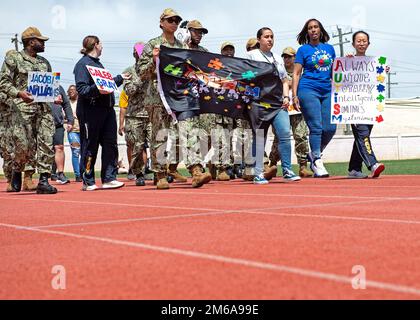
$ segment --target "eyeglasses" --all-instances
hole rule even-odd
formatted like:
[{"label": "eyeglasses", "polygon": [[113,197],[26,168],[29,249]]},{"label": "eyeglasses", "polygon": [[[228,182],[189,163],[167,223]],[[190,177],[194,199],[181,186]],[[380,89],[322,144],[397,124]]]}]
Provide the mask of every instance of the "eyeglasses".
[{"label": "eyeglasses", "polygon": [[180,19],[175,17],[170,17],[172,18],[167,18],[166,21],[171,24],[175,23],[175,24],[179,25],[181,21]]}]

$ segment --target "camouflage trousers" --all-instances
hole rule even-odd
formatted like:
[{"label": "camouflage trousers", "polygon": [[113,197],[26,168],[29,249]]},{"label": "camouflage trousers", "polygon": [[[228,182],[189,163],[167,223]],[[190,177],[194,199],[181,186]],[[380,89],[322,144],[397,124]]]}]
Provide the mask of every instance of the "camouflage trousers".
[{"label": "camouflage trousers", "polygon": [[47,173],[51,173],[52,166],[54,161],[53,137],[55,133],[55,126],[50,107],[46,104],[37,104],[35,109],[30,110],[26,110],[15,107],[12,113],[12,141],[14,149],[12,154],[13,164],[13,170],[19,172],[23,172],[27,164],[36,166],[39,174]]},{"label": "camouflage trousers", "polygon": [[233,166],[231,147],[231,135],[233,132],[234,120],[231,118],[216,114],[202,114],[200,117],[200,126],[205,133],[209,138],[209,144],[208,142],[209,151],[204,159],[205,164],[209,162],[215,165],[219,168],[225,168]]},{"label": "camouflage trousers", "polygon": [[200,165],[203,161],[203,147],[206,151],[208,149],[205,145],[207,142],[207,137],[206,133],[200,126],[200,119],[197,115],[196,117],[186,119],[186,120],[179,121],[178,125],[179,139],[179,161],[182,161],[189,170],[196,165]]},{"label": "camouflage trousers", "polygon": [[1,114],[0,121],[0,154],[3,159],[3,169],[4,175],[9,182],[11,179],[13,167],[12,162],[13,145],[11,139],[11,129],[12,125],[11,120],[11,115],[8,111],[0,110]]},{"label": "camouflage trousers", "polygon": [[233,160],[234,164],[243,164],[252,165],[254,161],[252,157],[252,144],[253,138],[251,126],[248,120],[240,119],[236,119],[234,123],[234,130],[232,138],[232,148]]},{"label": "camouflage trousers", "polygon": [[152,128],[151,132],[150,145],[152,168],[150,169],[156,172],[166,172],[168,164],[177,164],[176,153],[172,150],[174,149],[173,145],[176,141],[177,138],[175,134],[176,130],[176,126],[172,118],[163,106],[159,105],[151,107],[147,107],[149,118]]},{"label": "camouflage trousers", "polygon": [[125,132],[125,136],[126,142],[128,147],[132,149],[132,159],[130,165],[130,167],[134,175],[138,175],[142,173],[145,165],[143,157],[143,153],[145,150],[145,142],[151,143],[150,142],[152,134],[152,125],[149,120],[149,118],[131,117],[126,117]]},{"label": "camouflage trousers", "polygon": [[[298,114],[290,116],[290,121],[292,129],[294,139],[295,143],[295,153],[297,157],[298,164],[302,164],[307,162],[307,156],[309,152],[309,144],[308,140],[309,130],[302,114]],[[273,132],[275,137],[269,158],[270,164],[276,164],[280,161],[280,157],[278,148],[279,142],[273,129]],[[264,163],[268,163],[267,159]]]}]

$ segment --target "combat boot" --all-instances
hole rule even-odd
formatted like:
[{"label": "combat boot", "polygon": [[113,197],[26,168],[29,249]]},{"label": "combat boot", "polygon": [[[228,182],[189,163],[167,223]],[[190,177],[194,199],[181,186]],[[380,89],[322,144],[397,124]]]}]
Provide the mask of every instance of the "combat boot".
[{"label": "combat boot", "polygon": [[273,179],[273,178],[277,176],[277,172],[278,170],[277,165],[272,166],[266,165],[264,167],[264,178],[269,181]]},{"label": "combat boot", "polygon": [[158,172],[160,173],[156,173],[156,185],[158,190],[166,190],[170,188],[170,186],[167,180],[166,176],[166,172]]},{"label": "combat boot", "polygon": [[7,181],[7,187],[6,192],[10,193],[13,192],[12,185],[11,186],[11,181],[9,178]]},{"label": "combat boot", "polygon": [[39,182],[37,188],[37,194],[55,194],[58,192],[56,188],[50,185],[48,181],[49,175],[48,173],[42,173],[40,176]]},{"label": "combat boot", "polygon": [[188,181],[186,177],[182,176],[177,170],[177,165],[175,164],[171,164],[170,166],[169,164],[168,176],[174,179],[175,182],[180,183],[185,183]]},{"label": "combat boot", "polygon": [[[213,180],[216,180],[217,178],[217,170],[216,166],[212,164],[208,164],[207,166],[209,170],[211,176]],[[205,173],[205,170],[204,171]]]},{"label": "combat boot", "polygon": [[219,171],[219,175],[218,173],[217,180],[220,181],[230,181],[231,179],[226,170],[224,169],[226,168],[220,168]]},{"label": "combat boot", "polygon": [[192,186],[194,188],[199,188],[208,183],[212,180],[212,177],[210,173],[203,173],[203,169],[200,165],[196,165],[192,167],[191,171],[192,177],[193,175]]},{"label": "combat boot", "polygon": [[22,188],[22,173],[13,171],[12,173],[11,184],[11,191],[8,192],[16,193],[20,192]]},{"label": "combat boot", "polygon": [[302,178],[308,178],[313,177],[313,173],[307,168],[307,162],[305,161],[306,162],[301,162],[300,165],[299,176]]},{"label": "combat boot", "polygon": [[33,171],[26,171],[24,172],[23,187],[23,191],[30,192],[35,191],[37,190],[37,186],[33,183],[32,177],[34,173]]}]

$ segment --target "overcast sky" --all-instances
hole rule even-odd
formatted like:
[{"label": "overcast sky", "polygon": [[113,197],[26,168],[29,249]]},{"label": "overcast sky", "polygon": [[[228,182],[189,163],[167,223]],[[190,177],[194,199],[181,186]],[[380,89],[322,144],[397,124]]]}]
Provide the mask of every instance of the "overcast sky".
[{"label": "overcast sky", "polygon": [[[109,0],[75,0],[71,2],[58,0],[20,0],[17,5],[4,1],[0,1],[0,50],[2,54],[13,47],[9,39],[16,33],[20,35],[27,26],[37,26],[49,39],[44,56],[50,60],[54,70],[63,73],[64,84],[66,88],[73,80],[72,69],[80,56],[79,52],[83,37],[89,34],[99,35],[104,44],[104,51],[101,59],[106,67],[115,75],[134,63],[132,56],[132,45],[137,41],[146,41],[160,35],[159,17],[164,8],[172,7],[186,20],[198,19],[210,32],[203,39],[202,45],[214,52],[219,52],[221,43],[225,41],[232,41],[237,47],[237,56],[243,57],[245,53],[245,44],[248,38],[255,36],[258,29],[265,26],[273,28],[277,40],[273,51],[280,53],[285,46],[297,47],[296,36],[308,18],[318,18],[331,34],[337,33],[337,25],[347,32],[363,29],[370,32],[372,45],[368,53],[372,55],[383,55],[389,57],[392,70],[398,74],[392,77],[392,82],[399,82],[392,89],[392,97],[407,97],[420,96],[420,80],[418,76],[420,72],[420,42],[418,10],[420,6],[413,0],[385,1],[380,0],[362,1],[310,1],[306,0],[285,2],[272,0],[258,1],[243,0],[219,1],[201,1],[181,0],[177,1]],[[352,48],[350,44],[345,44],[345,52],[351,52]],[[334,37],[329,43],[334,44],[339,40]],[[335,47],[338,56],[340,53],[339,48]]]}]

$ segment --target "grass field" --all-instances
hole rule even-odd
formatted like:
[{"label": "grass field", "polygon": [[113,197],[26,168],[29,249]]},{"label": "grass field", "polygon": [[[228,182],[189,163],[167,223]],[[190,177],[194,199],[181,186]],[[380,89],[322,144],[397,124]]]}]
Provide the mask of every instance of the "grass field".
[{"label": "grass field", "polygon": [[[413,160],[385,161],[383,161],[386,167],[385,175],[420,175],[420,159],[415,159]],[[348,163],[326,163],[325,165],[331,176],[346,176],[348,173]],[[186,169],[181,169],[179,170],[183,175],[187,176],[189,175]],[[74,173],[66,173],[67,178],[74,178]],[[298,168],[296,165],[293,167],[296,173],[298,172]],[[281,174],[281,168],[279,165],[279,174]],[[366,167],[363,172],[368,173]],[[5,176],[0,175],[1,179]],[[125,175],[120,176],[124,177]]]}]

